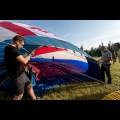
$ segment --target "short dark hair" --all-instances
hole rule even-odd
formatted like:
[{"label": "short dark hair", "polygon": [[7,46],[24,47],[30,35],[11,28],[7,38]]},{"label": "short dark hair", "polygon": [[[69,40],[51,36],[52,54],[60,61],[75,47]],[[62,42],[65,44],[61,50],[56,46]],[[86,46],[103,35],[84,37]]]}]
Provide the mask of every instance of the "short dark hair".
[{"label": "short dark hair", "polygon": [[114,46],[119,49],[120,49],[120,43],[118,42],[119,43],[114,43],[113,46]]},{"label": "short dark hair", "polygon": [[120,43],[117,43],[117,48],[119,48],[120,50]]},{"label": "short dark hair", "polygon": [[13,43],[17,41],[21,42],[19,43],[24,42],[25,44],[25,39],[21,36],[19,35],[17,35],[13,37]]},{"label": "short dark hair", "polygon": [[107,47],[105,46],[101,46],[102,51],[103,49],[107,49]]}]

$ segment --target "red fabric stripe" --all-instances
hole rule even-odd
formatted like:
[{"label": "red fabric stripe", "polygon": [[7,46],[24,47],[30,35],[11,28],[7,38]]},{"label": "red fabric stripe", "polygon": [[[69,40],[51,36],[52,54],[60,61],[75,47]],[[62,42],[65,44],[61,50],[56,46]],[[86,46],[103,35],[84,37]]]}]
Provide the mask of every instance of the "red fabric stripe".
[{"label": "red fabric stripe", "polygon": [[39,55],[40,54],[44,54],[54,52],[66,50],[63,48],[58,48],[47,46],[49,47],[42,46],[44,47],[41,47],[35,51],[34,55],[33,56],[33,57]]},{"label": "red fabric stripe", "polygon": [[32,29],[36,29],[42,32],[49,33],[49,32],[40,28],[34,27],[29,27]]},{"label": "red fabric stripe", "polygon": [[32,35],[36,35],[36,34],[27,29],[26,29],[23,27],[21,27],[12,23],[13,22],[0,22],[0,26],[5,28],[20,35],[23,36]]}]

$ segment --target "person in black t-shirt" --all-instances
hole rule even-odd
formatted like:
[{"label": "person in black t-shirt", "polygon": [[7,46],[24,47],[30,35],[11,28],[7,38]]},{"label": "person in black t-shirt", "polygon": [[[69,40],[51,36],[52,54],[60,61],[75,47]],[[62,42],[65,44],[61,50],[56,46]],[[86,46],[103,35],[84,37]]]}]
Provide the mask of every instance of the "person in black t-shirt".
[{"label": "person in black t-shirt", "polygon": [[24,88],[26,87],[28,93],[32,100],[36,100],[36,97],[34,93],[31,81],[29,79],[25,73],[25,70],[24,65],[27,64],[30,59],[30,55],[26,56],[28,57],[23,57],[20,53],[18,49],[23,47],[23,46],[25,43],[25,41],[22,36],[18,35],[17,35],[13,37],[13,43],[12,41],[11,45],[6,46],[4,50],[4,61],[7,72],[9,76],[12,80],[14,85],[15,85],[16,91],[15,98],[14,96],[13,100],[21,100],[23,96],[24,92]]}]

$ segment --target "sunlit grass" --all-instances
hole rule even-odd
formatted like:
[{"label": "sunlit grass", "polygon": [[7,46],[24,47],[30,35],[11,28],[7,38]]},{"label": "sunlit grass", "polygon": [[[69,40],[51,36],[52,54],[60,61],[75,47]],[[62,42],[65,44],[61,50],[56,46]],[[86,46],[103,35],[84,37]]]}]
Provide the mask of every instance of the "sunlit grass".
[{"label": "sunlit grass", "polygon": [[[102,84],[97,82],[86,82],[75,84],[73,84],[63,85],[59,87],[49,91],[41,98],[44,100],[100,100],[107,95],[112,92],[116,91],[120,89],[120,77],[119,73],[120,69],[120,65],[117,60],[117,62],[113,65],[111,62],[111,70],[112,80],[112,84],[107,84],[107,79],[106,77],[106,82]],[[97,61],[100,58],[96,58]]]}]

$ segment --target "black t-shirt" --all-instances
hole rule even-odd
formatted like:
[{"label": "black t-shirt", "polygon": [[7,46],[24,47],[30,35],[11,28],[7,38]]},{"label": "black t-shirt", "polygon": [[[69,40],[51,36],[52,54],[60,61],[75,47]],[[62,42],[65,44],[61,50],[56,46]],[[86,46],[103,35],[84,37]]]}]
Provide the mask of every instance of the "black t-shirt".
[{"label": "black t-shirt", "polygon": [[21,55],[18,49],[10,45],[8,46],[6,46],[4,50],[4,61],[6,69],[8,74],[11,78],[15,78],[19,76],[23,73],[25,69],[23,64],[16,60],[16,56],[17,58],[20,54]]}]

